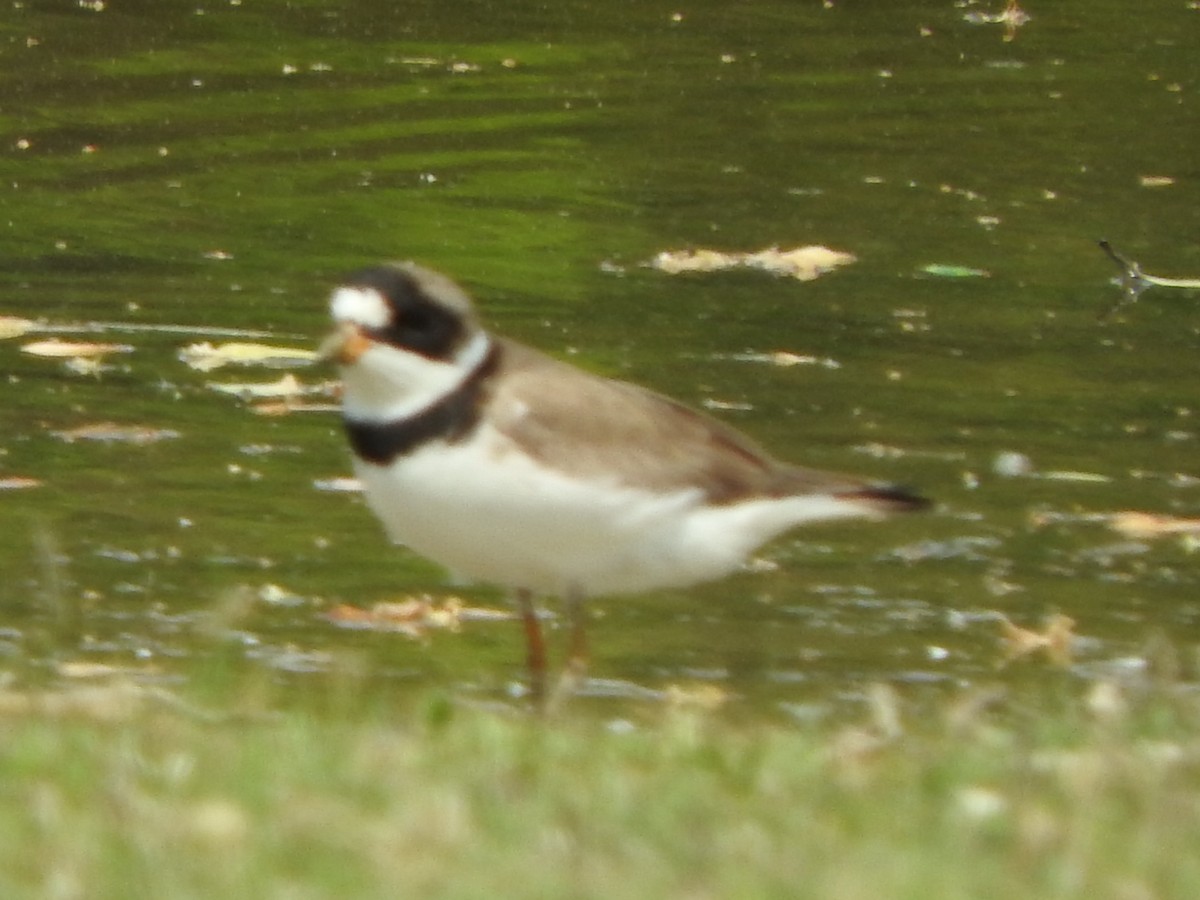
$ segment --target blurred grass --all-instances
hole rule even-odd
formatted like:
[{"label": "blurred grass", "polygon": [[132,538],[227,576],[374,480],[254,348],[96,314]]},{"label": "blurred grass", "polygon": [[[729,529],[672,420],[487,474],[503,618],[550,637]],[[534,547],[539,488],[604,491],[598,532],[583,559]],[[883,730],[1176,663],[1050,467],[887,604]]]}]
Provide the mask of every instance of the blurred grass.
[{"label": "blurred grass", "polygon": [[432,692],[385,710],[351,702],[283,708],[261,684],[227,684],[236,714],[210,715],[193,699],[119,680],[25,691],[12,684],[0,692],[0,895],[7,897],[690,897],[1101,897],[1138,898],[1195,897],[1200,889],[1200,706],[1195,696],[1166,684],[1133,692],[1108,681],[1043,699],[971,689],[933,709],[920,709],[888,687],[875,686],[864,721],[799,728],[732,720],[729,712],[686,702],[634,709],[632,719],[601,721],[576,708],[549,722],[509,709],[471,707]]}]

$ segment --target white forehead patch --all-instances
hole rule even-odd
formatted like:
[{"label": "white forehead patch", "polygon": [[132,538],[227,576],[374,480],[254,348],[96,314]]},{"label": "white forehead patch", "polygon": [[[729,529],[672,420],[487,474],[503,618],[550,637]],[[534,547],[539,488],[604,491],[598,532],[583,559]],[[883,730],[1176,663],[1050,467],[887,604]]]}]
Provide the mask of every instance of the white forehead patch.
[{"label": "white forehead patch", "polygon": [[333,319],[337,322],[349,322],[370,328],[383,328],[390,324],[392,316],[390,307],[379,292],[373,288],[351,287],[339,287],[333,293],[330,303],[330,308]]}]

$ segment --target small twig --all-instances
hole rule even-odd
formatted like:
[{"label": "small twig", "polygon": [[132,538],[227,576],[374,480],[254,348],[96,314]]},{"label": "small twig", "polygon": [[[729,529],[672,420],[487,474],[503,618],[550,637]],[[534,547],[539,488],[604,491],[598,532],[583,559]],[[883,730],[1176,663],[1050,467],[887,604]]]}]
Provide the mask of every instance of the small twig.
[{"label": "small twig", "polygon": [[1137,262],[1125,259],[1115,251],[1107,240],[1099,240],[1098,245],[1105,253],[1121,269],[1120,280],[1122,295],[1110,308],[1101,311],[1098,318],[1105,320],[1123,306],[1136,301],[1142,292],[1152,286],[1191,289],[1200,289],[1200,279],[1178,279],[1161,277],[1144,273]]}]

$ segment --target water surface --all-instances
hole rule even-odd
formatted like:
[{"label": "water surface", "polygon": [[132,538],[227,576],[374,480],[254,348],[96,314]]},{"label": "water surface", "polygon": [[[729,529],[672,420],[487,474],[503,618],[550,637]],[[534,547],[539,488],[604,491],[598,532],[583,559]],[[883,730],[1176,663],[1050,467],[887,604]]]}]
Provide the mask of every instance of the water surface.
[{"label": "water surface", "polygon": [[[1117,297],[1101,236],[1158,275],[1199,276],[1195,10],[1184,2],[1137,9],[1108,0],[1033,5],[1016,33],[964,18],[1002,4],[664,4],[306,3],[12,4],[0,20],[3,312],[55,327],[101,324],[254,330],[290,346],[312,346],[325,329],[325,295],[340,273],[383,258],[414,258],[461,278],[496,328],[596,372],[635,379],[695,404],[706,404],[789,460],[915,484],[939,502],[935,512],[878,525],[832,526],[795,534],[764,551],[768,569],[689,591],[596,603],[594,691],[659,691],[673,684],[715,684],[754,707],[804,717],[851,704],[874,679],[935,691],[988,683],[1135,677],[1147,668],[1147,641],[1193,659],[1200,619],[1192,541],[1114,532],[1105,514],[1127,509],[1188,518],[1197,508],[1194,293],[1156,289],[1103,323],[1096,315]],[[85,658],[169,678],[218,653],[291,687],[351,666],[368,671],[385,692],[434,683],[467,695],[502,696],[520,676],[519,631],[509,622],[473,622],[425,640],[335,628],[322,617],[334,606],[458,591],[472,605],[504,607],[494,590],[449,588],[436,567],[388,546],[359,498],[313,487],[349,471],[335,415],[257,416],[208,382],[273,380],[280,372],[188,369],[177,352],[205,334],[109,329],[86,336],[134,346],[94,376],[19,351],[33,336],[5,341],[0,476],[40,479],[42,486],[2,494],[4,647],[12,665],[43,669]],[[644,266],[659,251],[700,247],[739,252],[812,243],[855,253],[856,264],[808,284],[752,272],[670,277]],[[1055,611],[1073,617],[1079,637],[1070,666],[1002,659],[1000,616],[1034,628]],[[66,440],[55,433],[107,421],[177,432],[157,442]],[[833,363],[784,367],[749,360],[778,350]],[[1000,453],[1023,453],[1032,469],[1010,477],[994,469]]]}]

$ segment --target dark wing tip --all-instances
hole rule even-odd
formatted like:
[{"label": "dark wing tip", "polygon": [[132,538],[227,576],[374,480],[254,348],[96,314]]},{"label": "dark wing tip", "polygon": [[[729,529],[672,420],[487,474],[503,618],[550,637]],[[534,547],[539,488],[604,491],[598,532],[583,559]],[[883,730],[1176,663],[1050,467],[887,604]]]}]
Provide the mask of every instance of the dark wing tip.
[{"label": "dark wing tip", "polygon": [[866,503],[881,513],[894,512],[916,511],[929,508],[932,504],[930,500],[915,493],[909,488],[900,485],[881,483],[865,485],[838,495],[844,499]]}]

